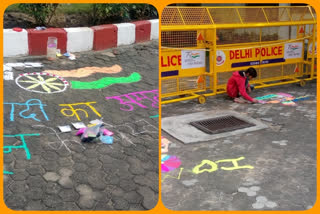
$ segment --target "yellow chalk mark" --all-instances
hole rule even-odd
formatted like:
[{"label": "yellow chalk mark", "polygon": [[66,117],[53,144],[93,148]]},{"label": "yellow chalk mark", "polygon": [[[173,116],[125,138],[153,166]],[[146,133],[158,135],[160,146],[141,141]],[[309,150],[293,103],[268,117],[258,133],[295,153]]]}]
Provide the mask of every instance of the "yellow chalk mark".
[{"label": "yellow chalk mark", "polygon": [[172,176],[168,174],[167,173],[161,181],[163,182],[165,179],[170,178],[171,178],[175,179],[180,180],[181,175],[184,168],[180,168],[180,169],[179,173],[177,177]]},{"label": "yellow chalk mark", "polygon": [[[201,164],[200,164],[196,166],[192,169],[192,173],[197,174],[199,174],[205,172],[213,172],[217,170],[218,170],[218,166],[215,162],[208,160],[202,160]],[[201,170],[199,169],[205,165],[206,164],[207,164],[212,168],[210,169],[205,169]]]},{"label": "yellow chalk mark", "polygon": [[44,79],[44,78],[39,75],[38,76],[39,81],[42,81],[43,83]]},{"label": "yellow chalk mark", "polygon": [[[88,112],[83,109],[77,108],[79,109],[74,109],[73,106],[76,105],[85,105],[89,107],[97,116],[101,117],[101,116],[93,106],[90,105],[93,103],[97,103],[95,102],[88,102],[84,103],[80,103],[66,104],[58,104],[61,106],[65,106],[69,107],[69,109],[67,108],[61,109],[61,111],[60,112],[65,116],[69,117],[76,116],[79,121],[81,121],[81,120],[78,114],[77,115],[77,111],[81,111],[85,113],[86,117],[88,117]],[[72,114],[68,114],[64,112],[66,111],[70,111],[71,113]]]},{"label": "yellow chalk mark", "polygon": [[42,88],[49,93],[51,93],[51,89],[46,86],[45,84],[41,84]]},{"label": "yellow chalk mark", "polygon": [[238,163],[238,161],[245,159],[245,157],[240,157],[236,159],[227,159],[215,161],[215,163],[231,162],[233,162],[231,163],[235,166],[231,167],[221,167],[221,169],[226,170],[234,170],[247,168],[249,169],[253,169],[254,167],[250,165],[239,166]]},{"label": "yellow chalk mark", "polygon": [[39,83],[32,85],[26,88],[28,89],[32,89],[37,87],[41,84]]}]

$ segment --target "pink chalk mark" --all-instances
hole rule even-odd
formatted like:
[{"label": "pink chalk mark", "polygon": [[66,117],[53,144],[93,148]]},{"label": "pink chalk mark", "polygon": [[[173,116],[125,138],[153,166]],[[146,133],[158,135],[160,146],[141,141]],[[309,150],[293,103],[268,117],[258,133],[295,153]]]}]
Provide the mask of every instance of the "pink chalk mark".
[{"label": "pink chalk mark", "polygon": [[77,136],[81,135],[85,132],[86,128],[81,128],[81,130],[80,128],[76,134]]},{"label": "pink chalk mark", "polygon": [[103,131],[103,135],[105,135],[112,136],[114,133],[104,128]]}]

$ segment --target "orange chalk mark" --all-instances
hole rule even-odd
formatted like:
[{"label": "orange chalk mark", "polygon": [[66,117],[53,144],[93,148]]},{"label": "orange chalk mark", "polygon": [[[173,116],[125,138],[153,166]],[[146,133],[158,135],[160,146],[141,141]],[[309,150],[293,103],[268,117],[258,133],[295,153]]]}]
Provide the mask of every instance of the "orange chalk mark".
[{"label": "orange chalk mark", "polygon": [[110,74],[114,73],[118,73],[122,71],[122,67],[118,65],[114,65],[110,67],[85,67],[73,70],[45,70],[44,72],[57,75],[63,77],[74,77],[78,78],[85,77],[89,76],[95,73],[106,73]]}]

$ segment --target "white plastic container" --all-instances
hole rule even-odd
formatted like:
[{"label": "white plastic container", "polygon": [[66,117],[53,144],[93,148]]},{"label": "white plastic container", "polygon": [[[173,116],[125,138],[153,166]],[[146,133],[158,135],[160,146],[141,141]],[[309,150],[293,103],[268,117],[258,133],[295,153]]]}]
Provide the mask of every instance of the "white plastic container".
[{"label": "white plastic container", "polygon": [[54,60],[56,59],[57,45],[57,38],[55,37],[48,37],[47,46],[47,59],[50,60]]}]

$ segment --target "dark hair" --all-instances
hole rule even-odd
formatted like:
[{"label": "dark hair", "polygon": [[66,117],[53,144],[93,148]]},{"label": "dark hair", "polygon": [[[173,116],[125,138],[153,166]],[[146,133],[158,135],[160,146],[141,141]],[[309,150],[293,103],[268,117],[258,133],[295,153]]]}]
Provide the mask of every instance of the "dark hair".
[{"label": "dark hair", "polygon": [[255,68],[251,67],[249,68],[245,71],[246,74],[250,74],[248,75],[253,77],[251,78],[256,78],[257,77],[257,73]]}]

